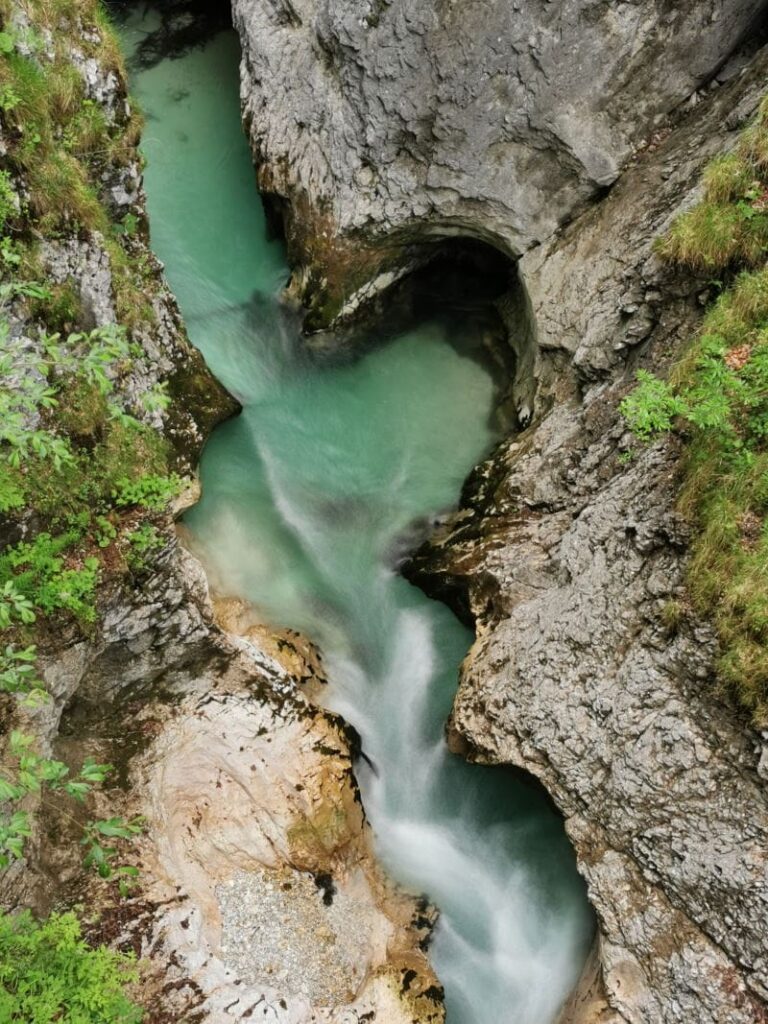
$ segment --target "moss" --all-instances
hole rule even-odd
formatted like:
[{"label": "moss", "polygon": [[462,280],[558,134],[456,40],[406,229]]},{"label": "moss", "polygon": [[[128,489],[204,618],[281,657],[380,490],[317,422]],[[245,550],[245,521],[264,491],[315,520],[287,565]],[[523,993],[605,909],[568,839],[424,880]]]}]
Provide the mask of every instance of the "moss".
[{"label": "moss", "polygon": [[[150,265],[144,252],[137,258],[127,251],[126,246],[116,239],[107,239],[105,244],[109,256],[112,275],[112,289],[116,315],[119,322],[131,330],[136,330],[155,323],[155,313],[148,295],[157,288],[154,276],[154,268]],[[129,239],[125,239],[125,244],[129,244]]]},{"label": "moss", "polygon": [[61,283],[48,285],[46,297],[33,298],[30,303],[30,312],[35,318],[44,322],[48,331],[67,334],[73,331],[82,324],[83,316],[83,306],[79,291],[71,279]]}]

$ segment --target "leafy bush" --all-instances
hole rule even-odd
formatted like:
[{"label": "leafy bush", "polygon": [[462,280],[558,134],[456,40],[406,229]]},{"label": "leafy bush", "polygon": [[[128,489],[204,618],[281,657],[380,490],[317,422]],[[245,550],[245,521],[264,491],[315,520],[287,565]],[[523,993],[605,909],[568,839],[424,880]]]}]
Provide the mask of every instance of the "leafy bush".
[{"label": "leafy bush", "polygon": [[72,531],[55,537],[48,533],[41,533],[31,542],[22,542],[0,554],[0,584],[11,584],[14,594],[26,598],[34,611],[49,615],[62,610],[70,612],[74,617],[84,622],[92,622],[95,618],[94,596],[99,572],[99,561],[95,558],[86,558],[80,566],[69,566],[66,560],[82,537],[76,532]]},{"label": "leafy bush", "polygon": [[138,980],[138,972],[132,957],[102,947],[92,948],[82,939],[80,923],[73,913],[53,914],[43,923],[36,922],[28,911],[17,914],[0,913],[0,1021],[14,1024],[140,1024],[143,1011],[126,996],[126,986]]},{"label": "leafy bush", "polygon": [[[161,436],[125,410],[118,396],[117,381],[131,366],[135,350],[122,329],[109,325],[84,333],[42,335],[39,351],[16,342],[0,318],[0,511],[9,512],[30,502],[52,528],[0,557],[0,628],[64,610],[85,624],[95,619],[94,599],[99,564],[87,548],[105,548],[122,540],[120,510],[137,508],[151,514],[163,512],[180,487],[179,478],[166,476],[167,446]],[[155,386],[142,395],[143,405],[152,410],[163,409],[169,400],[162,386]],[[123,566],[138,568],[143,562],[125,538]],[[38,298],[47,293],[28,284],[15,286],[13,292]],[[58,404],[66,381],[69,402]]]},{"label": "leafy bush", "polygon": [[670,384],[643,370],[637,372],[638,387],[623,400],[621,410],[631,429],[639,439],[649,440],[659,433],[669,431],[672,427],[674,418],[683,412],[683,404],[675,394]]},{"label": "leafy bush", "polygon": [[149,555],[163,546],[163,539],[156,527],[150,524],[144,524],[127,536],[130,547],[128,555],[128,563],[133,570],[138,572],[146,568]]},{"label": "leafy bush", "polygon": [[166,508],[170,501],[180,493],[182,482],[177,475],[163,476],[146,474],[133,480],[125,478],[118,480],[113,495],[117,507],[126,507],[135,506],[154,511],[160,511]]}]

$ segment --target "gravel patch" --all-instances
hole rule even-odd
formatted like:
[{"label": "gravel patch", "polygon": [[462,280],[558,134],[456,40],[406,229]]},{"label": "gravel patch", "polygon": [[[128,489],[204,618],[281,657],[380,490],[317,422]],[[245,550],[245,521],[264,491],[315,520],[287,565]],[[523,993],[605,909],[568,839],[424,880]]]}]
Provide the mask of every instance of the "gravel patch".
[{"label": "gravel patch", "polygon": [[371,901],[343,891],[336,891],[327,876],[321,877],[319,885],[312,875],[288,869],[276,870],[261,868],[251,872],[240,871],[215,890],[222,914],[221,960],[247,984],[268,986],[287,996],[305,994],[315,1006],[337,1006],[352,1001],[366,973],[377,912]]}]

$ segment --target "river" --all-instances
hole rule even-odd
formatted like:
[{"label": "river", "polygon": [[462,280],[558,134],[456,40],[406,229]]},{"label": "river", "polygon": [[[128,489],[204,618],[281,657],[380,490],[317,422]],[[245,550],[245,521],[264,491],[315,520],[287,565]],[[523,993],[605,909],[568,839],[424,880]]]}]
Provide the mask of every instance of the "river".
[{"label": "river", "polygon": [[[493,411],[496,388],[487,366],[476,357],[472,318],[436,315],[354,359],[316,359],[300,335],[298,318],[278,300],[289,273],[282,244],[270,239],[239,117],[237,38],[224,30],[200,47],[150,65],[132,62],[132,89],[147,117],[143,146],[153,247],[164,264],[193,340],[219,378],[242,403],[243,413],[214,431],[201,460],[202,501],[184,519],[215,588],[251,601],[266,622],[302,630],[321,647],[329,680],[327,703],[356,726],[369,762],[358,763],[359,782],[381,860],[396,879],[432,900],[442,912],[430,954],[446,991],[449,1024],[550,1024],[578,977],[593,934],[593,920],[561,821],[541,792],[505,770],[471,766],[447,751],[442,730],[472,636],[445,606],[430,600],[396,573],[396,560],[410,525],[454,506],[464,477],[494,442]],[[121,29],[128,54],[158,22],[155,13],[132,14]]]}]

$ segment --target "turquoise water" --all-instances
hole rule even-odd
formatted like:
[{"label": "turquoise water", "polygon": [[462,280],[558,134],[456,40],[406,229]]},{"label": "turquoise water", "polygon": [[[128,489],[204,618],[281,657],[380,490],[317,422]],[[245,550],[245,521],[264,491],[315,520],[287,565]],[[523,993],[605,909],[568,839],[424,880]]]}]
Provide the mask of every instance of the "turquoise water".
[{"label": "turquoise water", "polygon": [[[277,301],[288,274],[282,245],[269,239],[239,118],[236,37],[223,32],[202,49],[134,72],[133,89],[148,118],[143,147],[153,244],[179,301],[192,338],[220,379],[243,402],[243,414],[214,431],[201,463],[202,499],[185,519],[216,589],[251,600],[267,622],[299,628],[320,644],[330,680],[328,703],[357,727],[373,767],[358,765],[360,785],[381,858],[395,878],[430,897],[442,911],[431,954],[446,991],[449,1024],[549,1024],[576,980],[591,938],[593,922],[561,823],[544,798],[505,770],[471,767],[444,747],[443,728],[471,636],[447,609],[409,585],[393,569],[411,523],[455,505],[463,478],[490,446],[494,384],[485,368],[462,348],[474,328],[456,316],[428,321],[350,363],[313,360],[300,338],[297,319]],[[152,21],[147,14],[123,27],[129,51]]]}]

